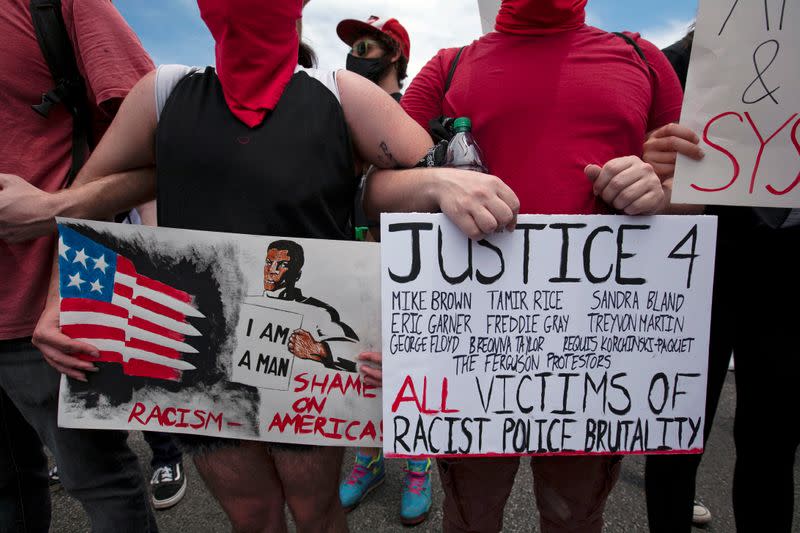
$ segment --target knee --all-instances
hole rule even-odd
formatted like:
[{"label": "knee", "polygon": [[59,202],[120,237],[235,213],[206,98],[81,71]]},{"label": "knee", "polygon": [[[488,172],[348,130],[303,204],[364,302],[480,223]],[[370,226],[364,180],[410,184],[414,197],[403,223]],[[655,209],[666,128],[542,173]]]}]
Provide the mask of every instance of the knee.
[{"label": "knee", "polygon": [[540,512],[543,532],[560,531],[571,531],[585,533],[601,532],[603,523],[603,513],[607,499],[618,477],[622,461],[617,457],[609,458],[599,457],[575,457],[573,458],[549,458],[538,461],[534,471],[535,494]]},{"label": "knee", "polygon": [[283,501],[275,502],[276,498],[267,497],[255,500],[231,502],[228,506],[223,503],[223,507],[228,517],[234,533],[260,533],[266,531],[285,531],[285,520],[283,512]]},{"label": "knee", "polygon": [[600,533],[603,528],[603,515],[607,494],[602,494],[580,501],[576,501],[566,498],[554,490],[537,494],[537,503],[539,508],[541,531],[545,533],[560,533],[564,532],[587,533]]},{"label": "knee", "polygon": [[323,531],[330,525],[338,523],[344,519],[344,512],[342,508],[337,494],[321,496],[316,494],[314,498],[292,498],[287,500],[298,531]]}]

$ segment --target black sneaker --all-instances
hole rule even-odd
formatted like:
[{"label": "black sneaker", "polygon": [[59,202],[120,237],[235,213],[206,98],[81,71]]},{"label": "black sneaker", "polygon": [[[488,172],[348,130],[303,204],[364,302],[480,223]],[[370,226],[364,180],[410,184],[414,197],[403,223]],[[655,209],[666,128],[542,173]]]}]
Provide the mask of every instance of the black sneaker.
[{"label": "black sneaker", "polygon": [[150,482],[152,501],[155,508],[160,510],[169,508],[177,504],[184,496],[186,489],[186,481],[183,470],[182,463],[177,463],[157,468],[154,472]]},{"label": "black sneaker", "polygon": [[696,499],[693,503],[693,517],[692,521],[695,526],[702,527],[707,525],[712,521],[712,516],[709,510],[703,503]]}]

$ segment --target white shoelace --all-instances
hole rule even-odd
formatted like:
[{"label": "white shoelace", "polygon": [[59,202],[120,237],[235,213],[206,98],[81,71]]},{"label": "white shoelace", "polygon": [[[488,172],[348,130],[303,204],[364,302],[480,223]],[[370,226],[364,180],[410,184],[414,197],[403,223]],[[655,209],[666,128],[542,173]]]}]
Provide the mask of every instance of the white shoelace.
[{"label": "white shoelace", "polygon": [[172,467],[166,466],[160,467],[154,471],[151,481],[151,484],[170,482],[174,481],[176,478],[180,477],[180,465],[175,465],[175,475],[173,475]]}]

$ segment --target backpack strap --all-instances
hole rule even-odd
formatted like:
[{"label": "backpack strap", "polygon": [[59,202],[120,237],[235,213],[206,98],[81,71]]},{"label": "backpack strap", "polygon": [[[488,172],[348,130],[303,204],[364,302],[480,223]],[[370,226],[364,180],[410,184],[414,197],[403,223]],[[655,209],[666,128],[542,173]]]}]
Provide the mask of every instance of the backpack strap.
[{"label": "backpack strap", "polygon": [[628,44],[633,47],[636,53],[642,60],[648,68],[648,69],[652,74],[652,67],[641,49],[636,41],[629,36],[624,33],[620,32],[613,32],[613,34],[622,39]]},{"label": "backpack strap", "polygon": [[[452,126],[453,118],[443,116],[439,116],[430,120],[428,124],[430,133],[434,141],[438,143],[441,141],[448,141],[453,137]],[[443,96],[442,101],[449,90],[461,55],[465,47],[461,47],[451,62],[443,90]],[[420,163],[425,159],[424,157]]]},{"label": "backpack strap", "polygon": [[443,94],[446,94],[449,90],[461,55],[465,47],[461,47],[451,63],[450,67],[444,88]]},{"label": "backpack strap", "polygon": [[85,161],[86,145],[91,145],[90,119],[90,110],[86,93],[86,84],[78,69],[74,53],[63,18],[60,0],[31,0],[30,9],[34,30],[41,50],[55,83],[54,87],[42,95],[41,103],[32,105],[33,110],[46,119],[52,107],[61,102],[73,117],[72,156],[71,166],[67,178],[67,186],[70,185]]}]

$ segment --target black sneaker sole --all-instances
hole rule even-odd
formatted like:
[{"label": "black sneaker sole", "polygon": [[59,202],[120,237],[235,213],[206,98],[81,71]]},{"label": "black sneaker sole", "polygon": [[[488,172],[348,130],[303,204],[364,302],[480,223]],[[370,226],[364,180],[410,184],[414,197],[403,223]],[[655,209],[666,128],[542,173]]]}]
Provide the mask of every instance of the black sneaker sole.
[{"label": "black sneaker sole", "polygon": [[185,478],[184,477],[184,481],[180,488],[176,493],[176,494],[169,498],[161,500],[157,500],[151,496],[151,500],[153,505],[156,510],[164,510],[172,507],[178,504],[183,498],[185,496],[187,485]]}]

